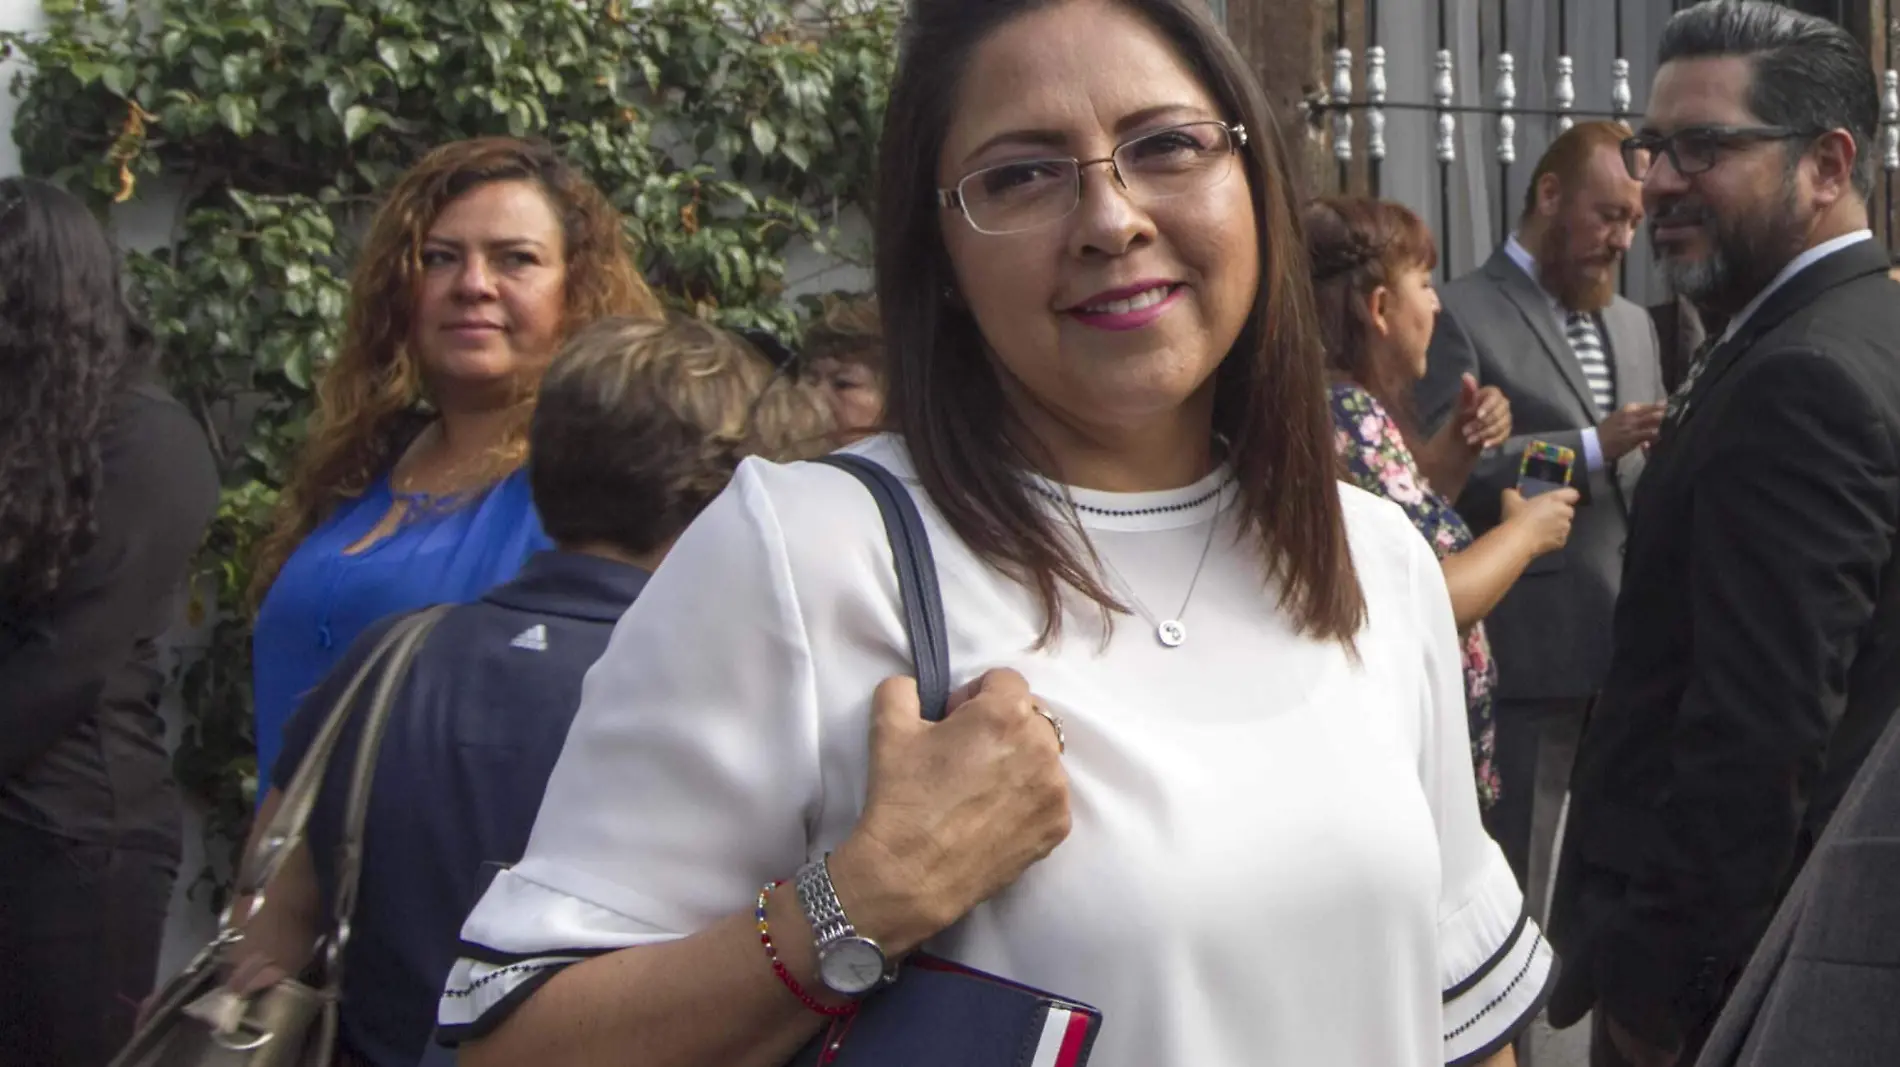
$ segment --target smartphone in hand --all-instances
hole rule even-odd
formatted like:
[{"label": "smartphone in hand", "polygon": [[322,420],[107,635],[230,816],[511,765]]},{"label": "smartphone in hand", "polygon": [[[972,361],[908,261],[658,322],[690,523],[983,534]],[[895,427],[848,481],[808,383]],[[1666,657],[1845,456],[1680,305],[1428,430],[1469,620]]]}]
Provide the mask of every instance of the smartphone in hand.
[{"label": "smartphone in hand", "polygon": [[1570,486],[1576,458],[1574,449],[1534,440],[1526,449],[1520,467],[1517,488],[1521,495],[1527,499]]}]

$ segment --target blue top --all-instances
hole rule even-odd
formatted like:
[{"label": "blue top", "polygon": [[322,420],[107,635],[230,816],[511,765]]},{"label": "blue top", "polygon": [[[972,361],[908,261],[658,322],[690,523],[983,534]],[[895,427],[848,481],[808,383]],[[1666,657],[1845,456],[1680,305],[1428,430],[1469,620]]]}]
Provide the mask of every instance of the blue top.
[{"label": "blue top", "polygon": [[525,468],[461,507],[428,514],[419,505],[396,531],[359,553],[345,552],[370,534],[396,503],[386,473],[359,497],[341,504],[330,518],[306,537],[287,560],[258,611],[253,637],[255,730],[259,774],[275,765],[285,724],[305,694],[325,676],[345,649],[372,624],[385,617],[439,603],[471,601],[516,575],[531,554],[552,547],[535,513]]},{"label": "blue top", "polygon": [[[346,1045],[376,1067],[413,1067],[429,1046],[439,997],[458,954],[460,928],[498,864],[514,863],[523,853],[544,792],[578,706],[583,677],[606,647],[615,624],[644,586],[647,574],[632,566],[580,554],[549,552],[532,558],[516,580],[446,614],[418,651],[397,693],[377,758],[366,824],[360,890],[344,961],[341,1024]],[[326,921],[334,892],[334,859],[360,734],[360,722],[349,723],[338,743],[307,831]],[[344,686],[393,619],[368,629],[290,721],[271,780],[278,789],[286,787]]]}]

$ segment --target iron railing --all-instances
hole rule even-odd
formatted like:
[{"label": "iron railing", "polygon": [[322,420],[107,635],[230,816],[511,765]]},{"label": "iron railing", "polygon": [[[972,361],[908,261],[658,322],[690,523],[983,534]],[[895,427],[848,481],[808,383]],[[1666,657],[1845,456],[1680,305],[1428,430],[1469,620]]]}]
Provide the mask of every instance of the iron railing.
[{"label": "iron railing", "polygon": [[[1614,45],[1606,107],[1579,108],[1570,35],[1570,0],[1530,0],[1556,12],[1557,57],[1545,75],[1549,107],[1529,108],[1519,105],[1519,78],[1535,75],[1519,67],[1513,45],[1512,13],[1527,14],[1526,0],[1479,0],[1474,10],[1494,17],[1496,55],[1476,57],[1492,74],[1487,101],[1460,100],[1455,70],[1459,59],[1452,49],[1451,0],[1437,0],[1436,37],[1429,100],[1392,100],[1387,91],[1387,45],[1380,40],[1380,0],[1361,0],[1363,52],[1355,52],[1349,29],[1350,0],[1336,4],[1335,42],[1329,88],[1304,103],[1305,115],[1329,144],[1341,192],[1355,188],[1356,121],[1364,120],[1363,191],[1382,196],[1388,116],[1395,113],[1431,116],[1435,129],[1431,152],[1436,165],[1441,270],[1448,279],[1470,265],[1455,264],[1445,230],[1453,218],[1454,171],[1459,165],[1458,136],[1461,120],[1492,123],[1497,184],[1494,207],[1500,235],[1510,232],[1514,223],[1511,193],[1514,168],[1518,165],[1519,119],[1534,117],[1555,120],[1559,133],[1580,119],[1634,120],[1632,66],[1625,49],[1626,0],[1578,0],[1580,11],[1603,12],[1613,20]],[[1900,170],[1900,70],[1894,70],[1892,0],[1881,0],[1883,55],[1873,57],[1883,72],[1880,142],[1884,210],[1877,225],[1891,246],[1895,176]],[[1672,0],[1671,11],[1679,11],[1693,0]],[[1648,15],[1646,3],[1635,9]]]}]

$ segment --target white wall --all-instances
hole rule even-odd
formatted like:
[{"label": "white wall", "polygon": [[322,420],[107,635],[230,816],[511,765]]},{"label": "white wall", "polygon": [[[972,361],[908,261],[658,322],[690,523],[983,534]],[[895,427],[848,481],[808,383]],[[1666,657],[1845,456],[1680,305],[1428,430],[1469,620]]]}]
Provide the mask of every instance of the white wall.
[{"label": "white wall", "polygon": [[[0,139],[0,177],[20,174],[19,154],[10,134],[18,105],[8,88],[19,66],[16,60],[0,64],[0,130],[10,131],[7,137]],[[0,0],[0,30],[15,31],[36,29],[42,24],[39,0]]]}]

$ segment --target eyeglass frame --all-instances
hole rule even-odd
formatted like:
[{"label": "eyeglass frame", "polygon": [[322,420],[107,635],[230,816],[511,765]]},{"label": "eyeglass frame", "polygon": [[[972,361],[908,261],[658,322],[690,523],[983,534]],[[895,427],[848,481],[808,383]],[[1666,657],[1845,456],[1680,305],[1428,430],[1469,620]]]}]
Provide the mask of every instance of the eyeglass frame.
[{"label": "eyeglass frame", "polygon": [[[1228,154],[1235,155],[1250,142],[1245,124],[1231,124],[1214,118],[1176,124],[1142,133],[1117,143],[1109,156],[1086,160],[1075,157],[1047,156],[1001,163],[971,171],[958,179],[954,187],[936,189],[936,199],[940,207],[957,211],[974,231],[985,236],[1012,236],[1055,224],[1073,213],[1081,204],[1081,181],[1084,170],[1106,162],[1115,181],[1126,192],[1130,188],[1115,157],[1123,149],[1133,144],[1177,130],[1201,126],[1219,126],[1229,137]],[[962,189],[969,181],[995,170],[1038,163],[1074,164],[1076,177],[1075,202],[1061,215],[1021,230],[993,231],[982,229],[971,216]]]},{"label": "eyeglass frame", "polygon": [[1742,126],[1706,124],[1685,127],[1666,135],[1639,133],[1620,141],[1619,148],[1626,172],[1632,180],[1645,181],[1648,173],[1638,175],[1635,164],[1635,152],[1646,151],[1651,155],[1649,169],[1653,169],[1658,155],[1666,156],[1674,170],[1685,178],[1710,172],[1718,165],[1719,159],[1711,158],[1707,166],[1692,170],[1683,168],[1675,140],[1686,133],[1712,137],[1718,151],[1733,147],[1741,147],[1743,142],[1785,141],[1816,137],[1825,131],[1776,125]]}]

